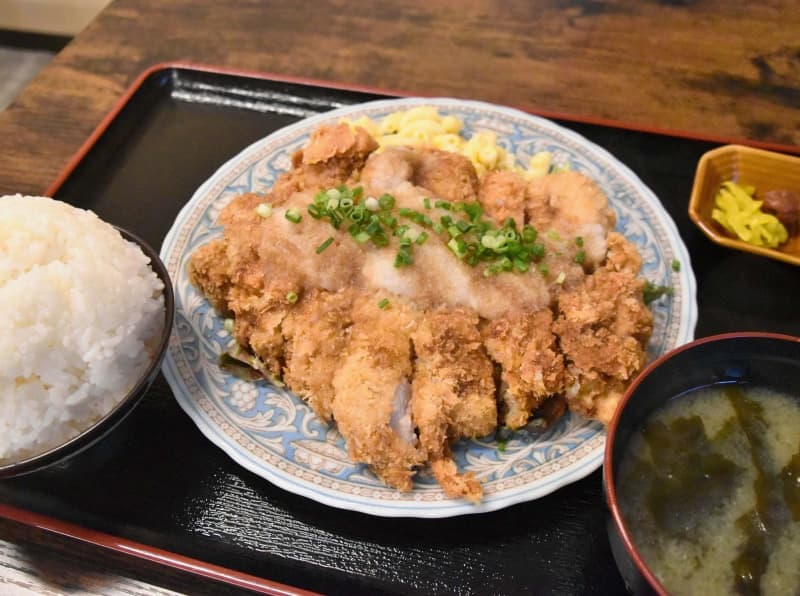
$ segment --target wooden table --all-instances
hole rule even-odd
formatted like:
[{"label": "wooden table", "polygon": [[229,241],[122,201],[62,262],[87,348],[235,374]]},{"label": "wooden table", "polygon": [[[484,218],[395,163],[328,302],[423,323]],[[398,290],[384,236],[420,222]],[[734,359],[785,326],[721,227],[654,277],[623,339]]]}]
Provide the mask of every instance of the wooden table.
[{"label": "wooden table", "polygon": [[[318,1],[116,0],[53,61],[0,117],[0,193],[41,194],[139,73],[156,62],[186,61],[414,93],[482,99],[551,115],[566,113],[624,122],[632,126],[674,130],[800,146],[800,13],[792,0],[732,1],[546,0],[467,0],[460,2],[421,0],[370,2]],[[10,522],[0,520],[0,591],[62,592],[67,590],[138,593],[178,591],[230,591],[152,566],[132,561]]]}]

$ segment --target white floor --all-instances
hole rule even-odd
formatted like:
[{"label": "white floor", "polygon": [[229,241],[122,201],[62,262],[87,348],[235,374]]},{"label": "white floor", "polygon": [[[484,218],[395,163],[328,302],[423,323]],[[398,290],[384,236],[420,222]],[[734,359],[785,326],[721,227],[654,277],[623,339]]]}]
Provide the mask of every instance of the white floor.
[{"label": "white floor", "polygon": [[54,54],[50,52],[41,50],[25,50],[0,46],[0,111],[6,108],[21,91],[52,58]]}]

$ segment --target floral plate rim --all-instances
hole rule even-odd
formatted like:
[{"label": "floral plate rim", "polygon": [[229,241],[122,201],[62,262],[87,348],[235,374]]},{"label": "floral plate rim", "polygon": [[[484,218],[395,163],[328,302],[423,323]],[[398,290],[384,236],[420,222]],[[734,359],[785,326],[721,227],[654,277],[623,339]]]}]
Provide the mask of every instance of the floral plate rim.
[{"label": "floral plate rim", "polygon": [[[242,467],[286,490],[330,506],[379,516],[433,518],[488,512],[539,498],[586,476],[601,466],[605,441],[603,431],[589,439],[591,444],[584,443],[587,453],[571,462],[558,466],[557,471],[535,481],[511,488],[500,494],[492,495],[475,506],[464,501],[445,498],[420,502],[403,499],[374,499],[359,494],[354,497],[323,490],[312,481],[297,477],[273,465],[267,465],[250,451],[242,448],[213,416],[199,408],[192,390],[186,384],[182,373],[173,356],[173,349],[180,344],[176,325],[162,370],[178,402],[203,434]],[[300,131],[307,131],[321,124],[359,115],[368,111],[383,111],[426,105],[475,111],[526,122],[535,128],[567,138],[578,147],[607,162],[614,168],[616,176],[630,184],[638,198],[647,204],[665,233],[670,246],[681,263],[679,278],[683,291],[679,301],[678,330],[675,345],[665,346],[664,352],[692,339],[697,318],[696,285],[687,250],[672,219],[650,189],[625,165],[604,149],[575,132],[546,119],[511,108],[483,102],[448,98],[403,98],[375,101],[351,105],[314,115],[277,130],[248,146],[222,165],[197,190],[177,216],[162,245],[161,256],[165,263],[175,260],[173,250],[187,220],[202,199],[236,167],[251,160],[263,148],[284,138],[284,146]],[[173,269],[171,273],[178,294],[180,272]],[[183,267],[187,254],[179,258],[179,267]]]}]

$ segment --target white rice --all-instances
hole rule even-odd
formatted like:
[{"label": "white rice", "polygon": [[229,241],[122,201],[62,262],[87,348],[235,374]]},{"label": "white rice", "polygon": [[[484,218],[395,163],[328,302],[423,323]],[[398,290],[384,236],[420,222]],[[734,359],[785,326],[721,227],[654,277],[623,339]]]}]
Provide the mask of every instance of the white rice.
[{"label": "white rice", "polygon": [[0,464],[7,464],[46,451],[79,434],[110,411],[134,385],[150,362],[152,346],[163,328],[163,284],[150,267],[149,260],[137,245],[124,240],[118,231],[91,213],[45,197],[0,196],[0,312],[4,320],[0,337]]}]

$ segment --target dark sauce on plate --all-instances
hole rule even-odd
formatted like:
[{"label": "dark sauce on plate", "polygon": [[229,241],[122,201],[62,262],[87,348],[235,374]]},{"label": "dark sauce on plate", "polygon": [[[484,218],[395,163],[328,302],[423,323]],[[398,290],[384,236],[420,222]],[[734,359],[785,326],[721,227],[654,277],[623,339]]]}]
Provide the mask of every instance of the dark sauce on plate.
[{"label": "dark sauce on plate", "polygon": [[673,400],[650,416],[628,445],[616,481],[621,511],[634,542],[647,564],[670,593],[800,594],[800,399],[749,386],[727,385],[697,390]]}]

